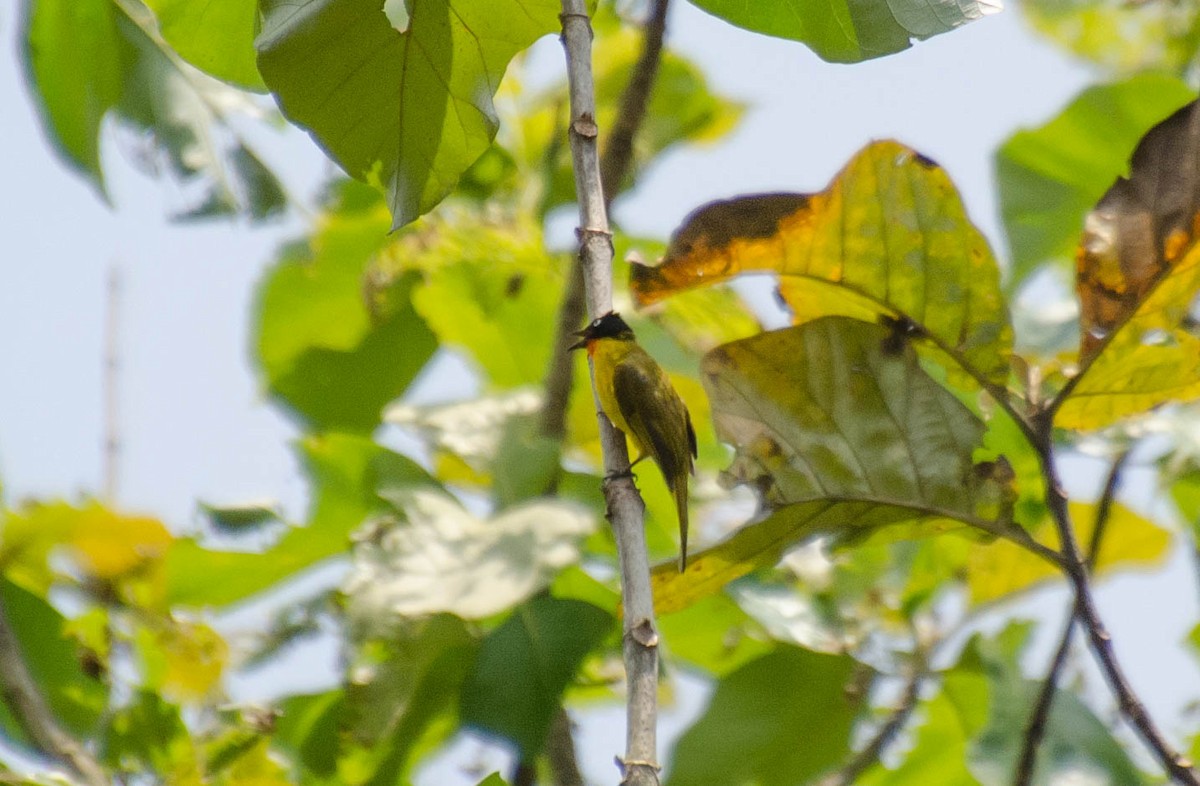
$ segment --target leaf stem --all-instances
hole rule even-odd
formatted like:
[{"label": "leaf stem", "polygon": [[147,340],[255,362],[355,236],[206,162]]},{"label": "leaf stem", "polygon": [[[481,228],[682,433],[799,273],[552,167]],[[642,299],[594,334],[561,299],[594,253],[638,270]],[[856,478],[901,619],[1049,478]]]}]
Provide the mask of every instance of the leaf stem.
[{"label": "leaf stem", "polygon": [[104,786],[110,782],[98,761],[75,739],[60,726],[28,668],[18,640],[9,623],[7,611],[0,601],[0,689],[12,715],[37,749],[44,754],[60,762],[88,786]]},{"label": "leaf stem", "polygon": [[[1058,648],[1052,660],[1027,724],[1020,756],[1015,772],[1013,786],[1030,786],[1036,767],[1036,753],[1045,732],[1045,728],[1057,689],[1058,680],[1066,662],[1074,636],[1076,619],[1075,609],[1072,609],[1063,630]],[[1086,559],[1086,566],[1089,571],[1094,569],[1124,467],[1132,449],[1127,447],[1114,459],[1107,476],[1098,504]]]},{"label": "leaf stem", "polygon": [[[625,614],[623,645],[628,687],[626,751],[622,764],[623,782],[635,786],[652,786],[658,783],[656,744],[658,645],[649,575],[649,564],[643,524],[644,505],[631,477],[621,475],[629,466],[625,437],[606,419],[596,398],[597,417],[607,479],[603,488],[619,554]],[[579,253],[588,312],[596,317],[611,310],[613,249],[600,173],[591,54],[592,31],[585,0],[562,0],[562,38],[566,55],[570,101],[570,120],[568,128],[580,216]]]},{"label": "leaf stem", "polygon": [[1115,655],[1111,638],[1100,617],[1090,586],[1088,565],[1081,552],[1073,531],[1066,499],[1053,455],[1052,434],[1053,402],[1036,419],[1039,440],[1036,444],[1047,489],[1047,505],[1054,519],[1060,538],[1064,558],[1062,567],[1073,587],[1075,595],[1074,618],[1083,624],[1093,653],[1116,699],[1121,712],[1138,733],[1167,773],[1178,783],[1200,786],[1200,781],[1189,760],[1172,748],[1156,725],[1125,675]]}]

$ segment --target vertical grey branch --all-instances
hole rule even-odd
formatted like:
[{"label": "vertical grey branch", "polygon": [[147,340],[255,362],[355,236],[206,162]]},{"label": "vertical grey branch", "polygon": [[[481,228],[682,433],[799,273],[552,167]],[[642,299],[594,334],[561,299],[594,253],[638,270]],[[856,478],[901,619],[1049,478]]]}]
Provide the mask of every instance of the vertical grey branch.
[{"label": "vertical grey branch", "polygon": [[[624,438],[601,413],[598,400],[596,404],[606,475],[605,497],[619,553],[624,605],[624,651],[628,690],[626,754],[623,761],[624,783],[643,786],[658,783],[656,748],[658,637],[655,624],[643,522],[644,506],[630,476],[619,475],[627,470],[629,462]],[[580,256],[587,308],[596,317],[612,310],[612,247],[600,174],[591,55],[592,31],[584,0],[563,0],[562,22],[570,98],[569,138],[571,147],[580,217]]]},{"label": "vertical grey branch", "polygon": [[102,768],[83,746],[59,725],[28,668],[18,641],[9,623],[6,609],[0,602],[0,690],[9,709],[36,749],[66,766],[71,774],[90,786],[105,786],[108,780]]}]

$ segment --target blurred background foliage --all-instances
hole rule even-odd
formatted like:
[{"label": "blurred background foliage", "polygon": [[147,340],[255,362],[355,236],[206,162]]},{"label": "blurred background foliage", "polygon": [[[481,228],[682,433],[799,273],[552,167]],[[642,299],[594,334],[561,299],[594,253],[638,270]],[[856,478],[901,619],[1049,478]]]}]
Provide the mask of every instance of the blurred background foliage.
[{"label": "blurred background foliage", "polygon": [[[567,715],[611,707],[622,699],[616,548],[605,525],[594,405],[585,364],[576,357],[564,438],[546,431],[542,412],[559,308],[575,264],[571,252],[546,242],[546,217],[574,200],[564,86],[527,90],[520,50],[558,27],[556,1],[446,4],[436,24],[412,16],[412,4],[309,0],[300,16],[280,2],[151,0],[27,0],[24,7],[26,73],[49,143],[105,198],[99,139],[110,123],[135,129],[146,171],[192,184],[195,201],[179,218],[267,220],[288,209],[308,213],[309,230],[281,249],[258,289],[251,345],[262,387],[303,433],[294,445],[311,492],[307,515],[291,521],[270,505],[208,505],[198,532],[116,510],[103,500],[8,500],[0,516],[0,606],[19,646],[0,666],[23,660],[57,724],[86,746],[117,782],[406,784],[463,737],[486,739],[509,756],[508,782],[566,782]],[[1024,0],[1017,9],[1047,38],[1093,63],[1097,81],[1040,127],[1018,132],[996,151],[995,170],[1009,254],[1002,266],[966,215],[949,176],[918,153],[888,142],[867,148],[823,191],[772,215],[772,226],[685,223],[674,240],[614,234],[617,257],[693,263],[647,302],[646,268],[618,274],[615,304],[672,378],[691,411],[701,446],[692,504],[702,547],[693,572],[677,575],[674,507],[654,467],[639,466],[665,653],[662,694],[712,687],[711,699],[667,755],[666,783],[1008,784],[1039,682],[1024,670],[1033,624],[1014,615],[1019,600],[1062,575],[1021,545],[1029,536],[1056,548],[1037,455],[990,393],[1009,388],[1033,403],[1057,393],[1080,367],[1078,307],[1051,318],[1037,305],[1044,292],[1069,293],[1083,225],[1150,129],[1193,99],[1200,11],[1184,0]],[[1200,481],[1194,406],[1177,392],[1191,368],[1156,354],[1146,367],[1167,379],[1135,409],[1078,410],[1054,438],[1062,454],[1115,455],[1146,434],[1156,435],[1144,457],[1179,510],[1160,519],[1119,503],[1101,518],[1093,499],[1071,503],[1082,542],[1104,521],[1096,578],[1127,568],[1158,569],[1173,549],[1196,550]],[[958,3],[959,18],[930,22],[926,3],[838,3],[825,25],[826,4],[796,2],[794,18],[760,6],[697,0],[697,5],[740,26],[800,41],[835,63],[882,56],[993,10],[987,3]],[[718,141],[737,127],[743,104],[710,88],[700,68],[667,47],[622,191],[673,147]],[[1065,687],[1050,712],[1035,783],[1087,776],[1115,785],[1159,782],[1096,697]],[[318,204],[300,207],[254,150],[244,128],[284,122],[266,90],[357,180],[332,175]],[[230,702],[228,678],[295,666],[287,656],[317,639],[334,640],[345,678],[329,691],[285,694],[265,707]],[[641,46],[640,9],[599,3],[595,47],[599,128],[612,128]],[[755,310],[710,273],[728,255],[743,270],[772,270],[798,327],[764,336]],[[7,767],[36,774],[48,753],[11,705],[0,716]],[[417,405],[405,399],[416,383],[447,370],[446,357],[459,359],[474,397]],[[896,717],[904,740],[882,758],[861,756],[865,743]],[[252,636],[229,634],[228,618],[250,603],[272,619]],[[429,54],[401,95],[387,81],[413,47]],[[921,332],[889,341],[887,321],[919,316]],[[1196,724],[1170,727],[1185,748],[1200,756]],[[483,30],[472,56],[449,62],[457,40]],[[1189,306],[1196,288],[1188,278],[1177,297]],[[581,756],[611,757],[578,738]],[[1128,391],[1095,383],[1111,399]]]}]

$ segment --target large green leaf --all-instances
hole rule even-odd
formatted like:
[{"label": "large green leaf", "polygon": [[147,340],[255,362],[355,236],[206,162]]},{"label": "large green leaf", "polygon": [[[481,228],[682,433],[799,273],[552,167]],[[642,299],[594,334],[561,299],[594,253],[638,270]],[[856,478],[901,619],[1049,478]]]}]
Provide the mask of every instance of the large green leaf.
[{"label": "large green leaf", "polygon": [[201,3],[194,0],[146,0],[146,4],[155,12],[163,38],[188,62],[215,77],[245,88],[260,90],[266,88],[257,70],[253,41],[257,24],[257,7],[254,0],[207,0]]},{"label": "large green leaf", "polygon": [[768,272],[779,274],[781,295],[798,323],[833,314],[873,320],[882,315],[912,321],[910,333],[931,339],[940,352],[954,355],[949,368],[959,370],[969,367],[976,375],[1001,385],[1007,380],[1012,333],[999,282],[999,270],[985,238],[971,223],[956,189],[940,166],[897,142],[884,140],[867,146],[848,163],[825,191],[815,194],[773,194],[746,196],[706,205],[693,212],[674,234],[663,261],[656,267],[632,266],[630,284],[639,304],[648,304],[685,289],[712,284],[743,273]]},{"label": "large green leaf", "polygon": [[1001,211],[1012,255],[1011,284],[1019,283],[1041,264],[1051,261],[1063,262],[1073,260],[1085,217],[1118,176],[1128,174],[1130,157],[1140,139],[1153,126],[1196,96],[1180,78],[1145,73],[1116,83],[1086,89],[1054,119],[1037,129],[1017,131],[997,152],[995,161]]},{"label": "large green leaf", "polygon": [[531,760],[543,748],[552,719],[560,704],[561,695],[574,676],[584,657],[611,632],[615,621],[612,615],[586,602],[540,596],[517,608],[502,625],[484,638],[473,673],[462,689],[461,717],[464,724],[507,739],[515,744],[523,757]]},{"label": "large green leaf", "polygon": [[830,62],[853,63],[902,51],[910,46],[912,40],[924,40],[1000,10],[1001,4],[992,0],[961,0],[952,4],[935,0],[804,0],[780,0],[776,2],[748,3],[743,0],[690,0],[693,4],[739,27],[769,35],[803,42],[822,58]]},{"label": "large green leaf", "polygon": [[382,207],[352,186],[343,186],[337,206],[325,215],[324,222],[305,249],[288,248],[261,287],[258,314],[256,353],[270,391],[314,429],[368,432],[379,424],[383,407],[407,388],[436,349],[436,339],[409,302],[416,276],[399,276],[379,292],[368,289],[366,272],[371,258],[386,244],[387,219]]},{"label": "large green leaf", "polygon": [[991,534],[1018,535],[1010,520],[1011,504],[1004,469],[996,463],[974,464],[971,457],[983,438],[983,423],[922,369],[913,348],[902,342],[894,345],[888,328],[843,317],[831,317],[722,346],[706,356],[702,370],[719,436],[738,450],[727,478],[757,490],[768,515],[717,546],[699,553],[686,573],[672,575],[664,569],[655,571],[656,603],[662,608],[678,608],[759,566],[773,563],[787,547],[817,532],[833,532],[841,538],[861,538],[882,527],[907,524],[898,534],[930,534],[968,524]]},{"label": "large green leaf", "polygon": [[391,509],[381,495],[396,494],[412,486],[437,487],[425,471],[410,460],[385,449],[363,437],[340,434],[327,434],[308,438],[301,443],[302,454],[315,489],[308,525],[290,531],[263,553],[208,550],[193,540],[176,540],[166,558],[166,600],[172,605],[199,606],[221,606],[240,601],[332,556],[347,552],[351,546],[350,534],[372,514]]},{"label": "large green leaf", "polygon": [[[109,116],[138,130],[154,143],[140,159],[150,172],[166,171],[185,182],[204,175],[208,192],[199,204],[182,210],[183,217],[202,217],[242,211],[254,218],[266,218],[279,212],[285,205],[284,193],[273,173],[253,154],[228,121],[246,104],[234,90],[183,65],[158,35],[150,12],[139,4],[97,0],[36,0],[29,5],[23,54],[27,75],[48,136],[67,163],[89,177],[102,195],[106,192],[98,142],[103,121]],[[197,12],[197,3],[176,3],[190,14]]]},{"label": "large green leaf", "polygon": [[386,190],[395,228],[408,223],[437,204],[488,146],[498,127],[492,100],[511,57],[544,35],[559,29],[560,4],[555,0],[496,0],[480,3],[451,0],[410,0],[402,5],[408,17],[395,26],[384,13],[383,3],[358,0],[263,0],[260,4],[265,20],[257,44],[259,69],[287,116],[308,130],[351,176],[372,182]]},{"label": "large green leaf", "polygon": [[31,0],[28,6],[24,53],[27,76],[33,86],[45,131],[66,161],[90,177],[102,192],[104,187],[99,151],[99,130],[104,117],[120,100],[125,72],[116,17],[118,13],[110,0]]},{"label": "large green leaf", "polygon": [[756,783],[762,786],[786,786],[802,783],[842,760],[848,754],[852,728],[862,704],[862,695],[846,690],[861,667],[851,657],[821,654],[790,646],[784,646],[745,665],[721,679],[703,716],[680,739],[673,754],[667,786]]},{"label": "large green leaf", "polygon": [[[86,738],[91,735],[107,705],[108,691],[103,682],[86,673],[82,664],[81,653],[74,640],[63,635],[66,622],[61,614],[43,598],[4,579],[0,583],[0,598],[7,623],[13,630],[23,659],[54,715],[70,733]],[[0,726],[6,735],[21,741],[26,741],[22,726],[13,716],[9,704],[0,702]]]}]

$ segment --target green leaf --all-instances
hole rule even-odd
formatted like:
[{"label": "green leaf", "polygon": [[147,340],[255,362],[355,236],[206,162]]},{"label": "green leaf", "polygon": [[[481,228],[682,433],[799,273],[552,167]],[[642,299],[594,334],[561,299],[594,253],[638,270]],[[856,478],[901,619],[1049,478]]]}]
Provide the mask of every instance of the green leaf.
[{"label": "green leaf", "polygon": [[559,706],[561,695],[574,676],[584,657],[602,641],[614,627],[614,616],[583,601],[538,597],[517,608],[503,624],[484,639],[474,671],[463,688],[460,710],[463,724],[509,739],[516,745],[523,759],[531,759],[541,752],[553,717]]},{"label": "green leaf", "polygon": [[478,643],[463,621],[446,614],[419,620],[407,620],[395,627],[386,639],[368,641],[360,647],[348,669],[352,680],[347,692],[342,745],[336,769],[341,782],[369,784],[379,786],[411,782],[409,772],[419,758],[454,734],[458,727],[454,711],[464,683],[477,657]]},{"label": "green leaf", "polygon": [[510,418],[493,465],[493,491],[499,510],[545,495],[551,491],[559,475],[562,450],[561,440],[545,436],[542,432],[540,413],[536,416]]},{"label": "green leaf", "polygon": [[1158,74],[1144,74],[1111,84],[1087,88],[1055,118],[1037,129],[1018,131],[999,148],[995,161],[1002,216],[1012,256],[1010,283],[1015,286],[1043,263],[1073,261],[1085,216],[1119,176],[1128,174],[1130,157],[1139,141],[1149,129],[1196,96],[1183,80]]},{"label": "green leaf", "polygon": [[291,530],[273,546],[262,553],[208,550],[192,540],[176,540],[166,558],[166,600],[171,605],[198,606],[222,606],[242,600],[332,556],[347,552],[351,544],[350,536],[370,515],[389,509],[384,498],[415,487],[439,488],[426,472],[408,458],[392,452],[363,437],[343,434],[327,434],[307,438],[301,442],[302,456],[315,488],[308,526]]},{"label": "green leaf", "polygon": [[393,499],[399,516],[378,518],[358,539],[354,554],[354,569],[343,585],[351,620],[369,628],[402,616],[414,617],[448,611],[466,619],[481,619],[500,612],[545,587],[558,571],[579,559],[578,541],[594,527],[593,515],[574,506],[548,498],[511,507],[488,519],[477,518],[447,493],[416,489]]},{"label": "green leaf", "polygon": [[370,258],[386,244],[386,215],[376,203],[359,204],[353,188],[343,188],[337,207],[328,214],[306,249],[289,248],[269,274],[260,289],[256,346],[258,360],[270,391],[313,429],[368,432],[379,424],[383,407],[403,392],[436,350],[436,339],[408,301],[416,280],[412,275],[400,276],[380,292],[367,292],[365,275]]},{"label": "green leaf", "polygon": [[282,521],[278,508],[274,502],[249,502],[238,505],[217,506],[200,503],[200,511],[214,530],[226,534],[240,534],[259,530],[269,524],[278,523]]},{"label": "green leaf", "polygon": [[968,744],[970,737],[954,704],[940,694],[919,707],[917,714],[925,719],[915,731],[915,740],[898,767],[889,769],[878,763],[855,781],[855,786],[917,786],[921,784],[936,784],[940,786],[979,786],[979,782],[970,773],[967,767]]},{"label": "green leaf", "polygon": [[1079,371],[1075,384],[1058,408],[1053,421],[1057,427],[1073,429],[1095,429],[1110,425],[1127,416],[1143,413],[1166,403],[1190,400],[1200,395],[1200,337],[1192,330],[1190,312],[1200,285],[1200,242],[1152,285],[1149,293],[1132,314],[1102,345],[1097,355]]},{"label": "green leaf", "polygon": [[[179,708],[168,703],[152,691],[140,690],[130,702],[116,711],[109,720],[103,736],[103,756],[109,766],[129,771],[168,773],[182,779],[201,777],[196,748],[190,735],[179,714]],[[132,767],[133,762],[140,766]]]},{"label": "green leaf", "polygon": [[703,716],[679,739],[673,754],[667,786],[756,783],[762,786],[788,786],[806,781],[841,761],[848,753],[853,724],[861,708],[861,700],[846,691],[861,668],[851,657],[821,654],[782,645],[777,650],[744,665],[721,680]]},{"label": "green leaf", "polygon": [[560,271],[567,267],[547,254],[539,226],[529,216],[506,218],[496,223],[475,215],[455,222],[432,220],[424,226],[440,240],[432,245],[424,231],[399,240],[386,259],[400,262],[389,270],[387,260],[375,269],[385,279],[411,271],[421,272],[421,284],[412,293],[412,304],[443,344],[465,349],[493,386],[507,388],[528,384],[541,385],[553,346],[554,335],[546,326],[554,324],[564,285]]},{"label": "green leaf", "polygon": [[478,783],[477,786],[507,786],[507,782],[502,778],[498,772],[494,772],[486,778]]},{"label": "green leaf", "polygon": [[1026,0],[1018,5],[1034,29],[1075,54],[1099,65],[1107,71],[1127,74],[1142,71],[1161,71],[1182,74],[1196,56],[1200,26],[1200,10],[1191,4],[1127,3],[1111,0]]},{"label": "green leaf", "polygon": [[843,315],[871,321],[884,317],[900,321],[913,338],[929,338],[937,348],[933,358],[962,377],[965,369],[998,385],[1008,380],[1012,333],[999,281],[999,270],[985,238],[970,221],[958,193],[944,171],[931,160],[892,140],[870,143],[843,168],[825,191],[815,194],[769,194],[745,196],[706,205],[693,212],[675,232],[662,263],[654,268],[633,265],[629,286],[642,306],[692,287],[710,285],[743,273],[768,272],[779,274],[780,294],[798,323],[829,315]]},{"label": "green leaf", "polygon": [[412,0],[404,5],[409,17],[403,31],[392,26],[380,5],[352,0],[262,0],[263,30],[257,41],[259,70],[288,117],[309,130],[350,175],[385,188],[395,228],[405,225],[438,203],[489,145],[498,126],[492,101],[510,58],[543,35],[559,30],[559,3],[551,0],[497,0],[483,4],[448,0]]},{"label": "green leaf", "polygon": [[217,78],[238,86],[254,90],[264,90],[265,86],[257,70],[253,42],[257,24],[257,9],[254,0],[208,0],[200,4],[192,0],[144,0],[157,17],[161,34],[180,56],[199,69]]},{"label": "green leaf", "polygon": [[65,160],[90,178],[100,192],[104,193],[104,181],[99,152],[99,132],[104,116],[120,101],[125,71],[119,44],[115,8],[110,0],[31,0],[28,6],[23,52],[27,75],[47,134]]},{"label": "green leaf", "polygon": [[[986,723],[971,744],[968,763],[973,775],[986,784],[1010,783],[1024,737],[1030,711],[1041,687],[1040,681],[1025,678],[1021,672],[1019,658],[1027,640],[1028,624],[1011,625],[991,640],[977,635],[971,639],[956,666],[946,675],[946,691],[961,713],[978,713],[986,705]],[[1102,773],[1108,782],[1136,786],[1147,782],[1130,761],[1128,754],[1105,725],[1074,693],[1060,689],[1056,693],[1037,757],[1037,769],[1033,784],[1047,786]],[[985,684],[987,700],[979,702],[979,693]]]},{"label": "green leaf", "polygon": [[716,676],[724,676],[749,661],[765,654],[773,646],[759,635],[759,626],[739,605],[726,596],[716,595],[704,599],[680,611],[662,616],[658,619],[659,631],[672,660],[678,660],[703,669]]},{"label": "green leaf", "polygon": [[290,696],[281,703],[273,740],[309,772],[319,777],[329,777],[335,775],[339,748],[337,741],[346,717],[346,699],[344,691],[339,689],[318,694]]},{"label": "green leaf", "polygon": [[[159,35],[150,11],[139,3],[115,3],[110,0],[38,0],[30,6],[23,53],[30,86],[38,104],[47,135],[68,164],[89,177],[102,195],[106,195],[98,138],[106,116],[132,127],[153,142],[137,163],[154,175],[164,169],[184,183],[202,175],[207,179],[207,194],[199,204],[180,212],[183,219],[222,215],[242,210],[256,220],[278,214],[284,205],[282,188],[272,172],[253,156],[233,131],[229,118],[250,106],[237,91],[185,66]],[[160,0],[190,17],[213,10],[221,2],[201,4]],[[240,12],[253,24],[254,5],[239,0]],[[229,32],[220,27],[218,38]]]},{"label": "green leaf", "polygon": [[702,366],[719,438],[738,449],[726,478],[756,489],[768,514],[719,545],[699,553],[685,574],[656,569],[653,579],[659,613],[692,602],[757,567],[775,563],[786,548],[817,532],[832,532],[841,539],[859,539],[880,528],[906,524],[899,536],[931,534],[967,524],[991,534],[1013,534],[1010,492],[1004,466],[996,463],[973,464],[972,457],[984,434],[981,422],[924,371],[910,345],[892,346],[887,328],[842,317],[830,317],[728,344],[709,353]]},{"label": "green leaf", "polygon": [[[43,598],[4,579],[0,583],[0,600],[3,604],[2,611],[17,640],[19,652],[55,717],[70,733],[83,738],[90,737],[107,705],[108,691],[103,683],[87,674],[81,659],[82,652],[74,640],[63,635],[66,622],[61,614]],[[0,703],[0,726],[8,736],[18,740],[26,741],[22,725],[14,718],[9,703]]]},{"label": "green leaf", "polygon": [[923,40],[954,29],[969,22],[1000,10],[1000,4],[986,0],[964,0],[950,5],[929,0],[869,0],[857,3],[852,0],[781,0],[769,3],[748,3],[737,0],[690,0],[694,5],[739,27],[773,36],[802,42],[828,62],[852,63],[888,55],[908,48],[913,40]]}]

